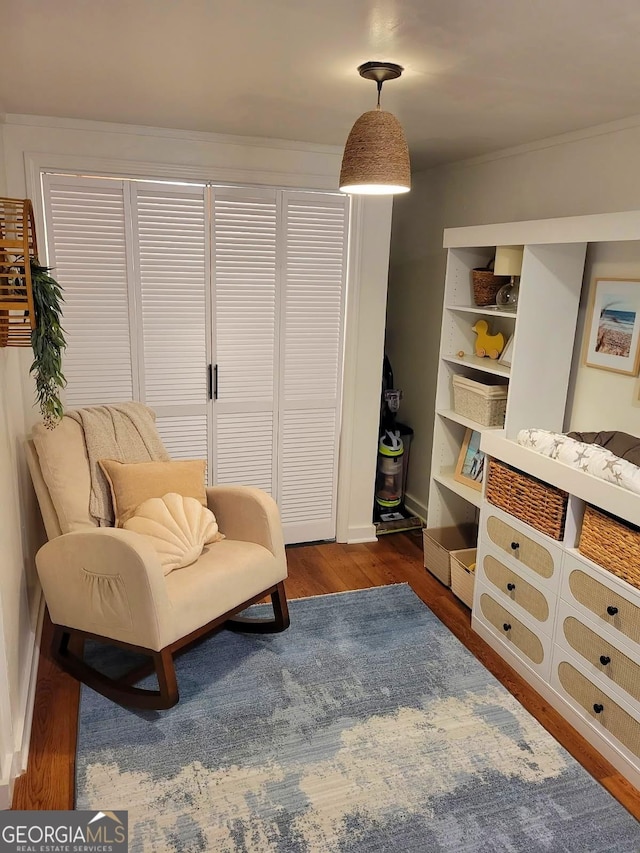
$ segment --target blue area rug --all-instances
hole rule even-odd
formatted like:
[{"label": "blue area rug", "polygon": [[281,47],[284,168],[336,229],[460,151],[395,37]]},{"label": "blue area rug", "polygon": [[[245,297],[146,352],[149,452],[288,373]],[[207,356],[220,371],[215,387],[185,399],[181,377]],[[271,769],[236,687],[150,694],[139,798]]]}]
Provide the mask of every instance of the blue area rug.
[{"label": "blue area rug", "polygon": [[431,613],[405,584],[291,601],[291,628],[283,634],[256,637],[222,632],[176,660],[181,702],[168,712],[127,712],[83,687],[77,765],[77,808],[129,809],[130,851],[233,853],[414,853],[470,853],[474,852],[544,853],[636,853],[640,848],[640,825],[549,735]]}]

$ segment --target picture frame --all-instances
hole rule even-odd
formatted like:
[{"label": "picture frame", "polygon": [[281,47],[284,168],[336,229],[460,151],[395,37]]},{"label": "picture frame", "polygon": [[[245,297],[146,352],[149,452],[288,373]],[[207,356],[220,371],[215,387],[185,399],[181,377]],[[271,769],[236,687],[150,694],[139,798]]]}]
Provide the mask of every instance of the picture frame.
[{"label": "picture frame", "polygon": [[514,342],[514,335],[512,334],[508,339],[497,363],[510,368],[511,366]]},{"label": "picture frame", "polygon": [[481,432],[467,428],[462,444],[454,473],[454,479],[478,491],[481,490],[484,473],[485,455],[480,449]]},{"label": "picture frame", "polygon": [[596,278],[592,284],[585,333],[583,360],[584,366],[597,368],[632,376],[637,375],[640,364],[640,279]]}]

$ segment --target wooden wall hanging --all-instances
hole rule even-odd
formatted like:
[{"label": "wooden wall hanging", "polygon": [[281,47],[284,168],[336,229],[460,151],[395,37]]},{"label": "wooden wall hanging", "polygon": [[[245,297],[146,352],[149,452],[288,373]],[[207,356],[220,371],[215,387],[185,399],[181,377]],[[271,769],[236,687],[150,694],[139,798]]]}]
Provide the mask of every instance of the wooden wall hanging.
[{"label": "wooden wall hanging", "polygon": [[31,332],[35,325],[35,320],[30,263],[31,258],[37,258],[37,249],[33,210],[30,199],[13,199],[0,197],[0,347],[11,346],[31,346]]}]

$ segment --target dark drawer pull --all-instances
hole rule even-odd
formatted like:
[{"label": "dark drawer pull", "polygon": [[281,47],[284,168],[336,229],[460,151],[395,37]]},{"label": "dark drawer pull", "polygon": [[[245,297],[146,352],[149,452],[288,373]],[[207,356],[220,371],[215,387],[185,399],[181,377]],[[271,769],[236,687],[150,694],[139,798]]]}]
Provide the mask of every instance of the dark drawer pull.
[{"label": "dark drawer pull", "polygon": [[614,605],[610,605],[606,608],[608,616],[614,616],[619,612],[617,607],[613,606]]},{"label": "dark drawer pull", "polygon": [[604,666],[608,665],[611,661],[610,657],[605,655],[601,655],[599,659],[601,664]]},{"label": "dark drawer pull", "polygon": [[511,544],[511,549],[515,551],[515,550],[519,549],[520,546],[518,542],[512,541]]},{"label": "dark drawer pull", "polygon": [[599,714],[603,712],[604,708],[605,707],[601,704],[597,703],[593,705],[593,709],[596,714]]},{"label": "dark drawer pull", "polygon": [[510,582],[508,583],[507,584],[507,589],[508,591],[512,591],[515,590],[516,586],[514,583]]},{"label": "dark drawer pull", "polygon": [[511,630],[511,625],[508,623],[504,623],[503,626],[504,631],[507,632],[510,630]]}]

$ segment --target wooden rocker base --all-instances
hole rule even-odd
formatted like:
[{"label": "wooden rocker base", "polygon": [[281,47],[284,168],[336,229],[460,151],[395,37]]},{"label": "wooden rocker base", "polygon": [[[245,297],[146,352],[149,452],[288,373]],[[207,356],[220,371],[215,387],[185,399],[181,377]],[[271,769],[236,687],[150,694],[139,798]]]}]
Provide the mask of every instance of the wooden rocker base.
[{"label": "wooden rocker base", "polygon": [[[234,631],[250,633],[268,633],[285,631],[290,622],[284,582],[281,582],[208,623],[185,637],[158,651],[64,626],[54,625],[52,644],[52,656],[61,668],[79,681],[120,705],[127,707],[151,710],[162,710],[170,708],[180,700],[173,659],[174,655],[181,653],[206,636],[223,627]],[[91,639],[145,655],[150,659],[148,663],[136,667],[118,679],[106,676],[83,660],[84,639]],[[271,597],[274,613],[274,619],[230,618],[267,596]],[[158,690],[143,689],[132,685],[155,671],[158,681]]]}]

